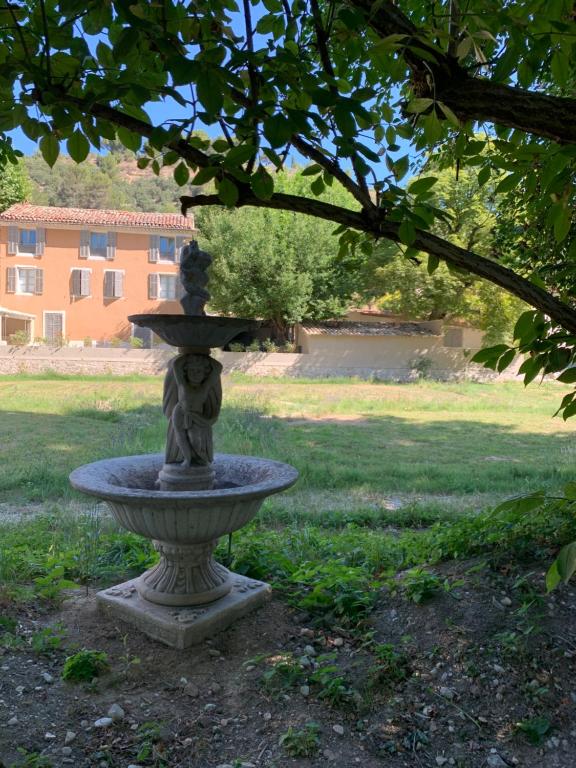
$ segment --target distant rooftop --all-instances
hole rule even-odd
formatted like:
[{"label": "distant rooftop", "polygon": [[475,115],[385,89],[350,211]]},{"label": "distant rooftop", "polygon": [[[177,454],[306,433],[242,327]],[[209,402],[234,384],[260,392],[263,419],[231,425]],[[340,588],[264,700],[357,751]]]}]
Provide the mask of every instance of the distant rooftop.
[{"label": "distant rooftop", "polygon": [[302,327],[305,332],[312,335],[322,335],[339,336],[360,335],[364,336],[411,335],[427,336],[436,335],[430,328],[416,322],[372,322],[336,321],[330,321],[322,323],[303,323]]},{"label": "distant rooftop", "polygon": [[0,214],[0,222],[22,222],[40,224],[60,224],[114,226],[122,226],[130,228],[139,228],[169,230],[188,231],[194,230],[194,220],[186,218],[179,214],[138,212],[118,210],[107,210],[55,207],[34,205],[27,203],[19,203],[12,206]]}]

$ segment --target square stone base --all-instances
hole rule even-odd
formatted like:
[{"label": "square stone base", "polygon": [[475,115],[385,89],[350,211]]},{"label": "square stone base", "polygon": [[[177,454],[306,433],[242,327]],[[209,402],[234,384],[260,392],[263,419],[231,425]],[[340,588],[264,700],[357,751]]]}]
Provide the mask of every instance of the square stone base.
[{"label": "square stone base", "polygon": [[233,586],[231,591],[225,596],[213,603],[195,607],[178,607],[160,606],[140,597],[136,589],[134,579],[97,593],[97,603],[102,612],[108,616],[120,619],[134,626],[150,637],[175,648],[182,649],[198,643],[224,629],[235,621],[264,603],[271,595],[271,588],[269,584],[253,580],[233,573]]}]

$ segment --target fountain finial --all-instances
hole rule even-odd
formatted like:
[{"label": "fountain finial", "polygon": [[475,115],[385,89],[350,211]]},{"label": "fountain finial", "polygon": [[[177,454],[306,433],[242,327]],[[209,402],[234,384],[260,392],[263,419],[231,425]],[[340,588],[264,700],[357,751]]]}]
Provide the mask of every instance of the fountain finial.
[{"label": "fountain finial", "polygon": [[205,316],[205,306],[211,297],[206,288],[208,281],[207,271],[212,261],[212,257],[207,252],[200,250],[197,240],[191,240],[182,250],[180,262],[180,280],[186,292],[180,302],[186,315],[199,316]]}]

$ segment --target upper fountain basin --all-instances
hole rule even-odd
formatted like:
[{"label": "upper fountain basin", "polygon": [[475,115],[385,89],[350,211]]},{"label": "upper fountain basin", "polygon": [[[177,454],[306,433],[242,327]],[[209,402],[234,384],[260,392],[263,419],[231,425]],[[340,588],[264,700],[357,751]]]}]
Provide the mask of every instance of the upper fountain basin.
[{"label": "upper fountain basin", "polygon": [[254,329],[258,324],[257,320],[199,315],[161,314],[138,314],[129,316],[128,320],[141,327],[149,328],[165,342],[175,347],[206,348],[224,347],[239,334]]},{"label": "upper fountain basin", "polygon": [[265,498],[288,488],[296,482],[299,474],[294,467],[277,461],[248,456],[217,454],[213,466],[215,473],[215,486],[212,490],[189,491],[161,491],[155,489],[155,483],[164,462],[164,454],[148,454],[101,460],[78,468],[71,473],[70,482],[75,489],[107,501],[119,523],[133,532],[155,539],[183,544],[209,541],[241,528],[256,514]]}]

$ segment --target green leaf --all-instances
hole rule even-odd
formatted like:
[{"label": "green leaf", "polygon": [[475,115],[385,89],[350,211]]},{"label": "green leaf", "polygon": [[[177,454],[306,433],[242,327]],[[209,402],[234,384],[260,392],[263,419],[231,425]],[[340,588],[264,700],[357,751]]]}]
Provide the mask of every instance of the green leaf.
[{"label": "green leaf", "polygon": [[356,133],[357,128],[355,120],[348,106],[346,105],[338,104],[334,110],[334,119],[337,126],[342,135],[347,138],[352,138]]},{"label": "green leaf", "polygon": [[563,372],[557,377],[557,381],[568,384],[576,383],[576,366],[567,369]]},{"label": "green leaf", "polygon": [[51,133],[46,135],[41,139],[39,144],[41,153],[44,159],[50,167],[53,167],[57,160],[60,152],[60,148],[59,141],[53,133]]},{"label": "green leaf", "polygon": [[571,213],[567,206],[564,205],[560,207],[559,212],[554,221],[554,233],[556,241],[560,243],[566,238],[571,228]]},{"label": "green leaf", "polygon": [[[546,577],[546,583],[548,591],[554,588],[561,581],[567,583],[576,571],[576,542],[571,542],[562,548],[548,573]],[[551,577],[549,580],[549,573],[554,569]],[[549,582],[556,582],[550,587]]]},{"label": "green leaf", "polygon": [[512,348],[506,351],[499,359],[497,364],[497,368],[498,372],[501,372],[507,368],[511,364],[514,359],[516,355],[516,349]]},{"label": "green leaf", "polygon": [[188,167],[184,162],[180,162],[175,168],[173,173],[174,179],[179,186],[184,186],[188,182],[190,173]]},{"label": "green leaf", "polygon": [[485,363],[493,360],[497,360],[501,355],[509,349],[508,345],[502,344],[484,348],[478,351],[471,359],[472,362],[481,363]]},{"label": "green leaf", "polygon": [[406,108],[407,112],[415,114],[420,114],[426,110],[434,103],[433,99],[429,98],[415,98],[409,102]]},{"label": "green leaf", "polygon": [[219,77],[216,76],[213,70],[206,68],[196,84],[196,90],[198,98],[207,112],[213,115],[218,113],[222,110],[224,102],[222,84]]},{"label": "green leaf", "polygon": [[243,144],[230,149],[227,153],[223,164],[227,167],[240,166],[252,158],[258,151],[256,146],[252,144]]},{"label": "green leaf", "polygon": [[540,313],[534,310],[528,310],[520,315],[514,327],[513,338],[520,340],[523,344],[527,344],[536,338],[543,325],[543,319]]},{"label": "green leaf", "polygon": [[416,237],[416,231],[413,223],[409,220],[405,219],[400,225],[398,230],[401,242],[407,245],[411,245],[414,241]]},{"label": "green leaf", "polygon": [[325,189],[325,185],[323,180],[320,176],[311,183],[310,188],[314,195],[318,196],[322,194]]},{"label": "green leaf", "polygon": [[216,185],[219,198],[227,207],[234,207],[239,198],[239,192],[237,187],[229,178],[224,178],[216,182]]},{"label": "green leaf", "polygon": [[412,194],[416,195],[420,195],[425,193],[429,191],[436,183],[438,181],[437,177],[425,177],[417,180],[411,183],[408,187],[408,191]]},{"label": "green leaf", "polygon": [[405,176],[409,169],[409,155],[406,155],[393,162],[393,172],[397,181],[399,181]]},{"label": "green leaf", "polygon": [[263,129],[264,135],[267,140],[273,148],[279,147],[285,145],[290,139],[293,132],[292,125],[284,115],[276,114],[267,119],[264,123]]},{"label": "green leaf", "polygon": [[86,159],[89,153],[90,145],[83,133],[77,128],[67,142],[67,149],[70,156],[76,163],[79,163]]},{"label": "green leaf", "polygon": [[485,185],[489,179],[491,175],[491,169],[489,166],[483,166],[479,172],[477,177],[479,188]]},{"label": "green leaf", "polygon": [[192,180],[192,184],[196,186],[201,186],[209,182],[217,176],[220,171],[219,167],[209,166],[211,167],[206,167],[199,170]]},{"label": "green leaf", "polygon": [[270,198],[274,191],[274,181],[272,177],[263,166],[260,166],[255,174],[254,173],[250,180],[251,187],[254,193],[258,198],[266,200]]},{"label": "green leaf", "polygon": [[117,130],[118,139],[127,149],[136,152],[141,148],[141,136],[123,127],[119,127]]},{"label": "green leaf", "polygon": [[427,271],[429,275],[432,275],[440,265],[440,259],[436,256],[432,254],[428,254]]},{"label": "green leaf", "polygon": [[510,191],[516,188],[521,180],[521,174],[515,173],[511,173],[499,182],[495,190],[495,194],[499,194]]},{"label": "green leaf", "polygon": [[322,172],[322,167],[317,164],[312,164],[303,169],[301,173],[302,176],[307,176],[316,175]]},{"label": "green leaf", "polygon": [[437,102],[437,105],[445,116],[449,122],[459,129],[460,126],[460,122],[458,118],[452,110],[446,105],[441,102]]}]

